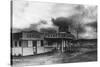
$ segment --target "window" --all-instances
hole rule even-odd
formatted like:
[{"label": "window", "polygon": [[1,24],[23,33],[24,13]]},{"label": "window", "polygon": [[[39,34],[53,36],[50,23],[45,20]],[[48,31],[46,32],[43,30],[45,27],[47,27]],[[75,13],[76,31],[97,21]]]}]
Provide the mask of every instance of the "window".
[{"label": "window", "polygon": [[19,47],[21,47],[21,41],[19,41]]},{"label": "window", "polygon": [[15,41],[15,47],[17,47],[17,41]]},{"label": "window", "polygon": [[28,47],[28,41],[23,41],[23,47]]},{"label": "window", "polygon": [[11,41],[11,47],[14,47],[15,43],[14,41]]},{"label": "window", "polygon": [[50,37],[54,36],[52,35],[51,33]]},{"label": "window", "polygon": [[53,37],[55,37],[55,34],[53,34]]},{"label": "window", "polygon": [[44,46],[43,41],[41,41],[41,46]]}]

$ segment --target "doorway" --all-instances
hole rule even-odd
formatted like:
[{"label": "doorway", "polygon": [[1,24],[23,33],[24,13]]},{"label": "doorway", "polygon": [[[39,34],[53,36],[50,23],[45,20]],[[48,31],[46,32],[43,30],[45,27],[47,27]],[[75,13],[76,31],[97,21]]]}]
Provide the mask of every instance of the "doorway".
[{"label": "doorway", "polygon": [[33,54],[37,54],[37,41],[35,39],[33,42],[32,40],[33,48]]}]

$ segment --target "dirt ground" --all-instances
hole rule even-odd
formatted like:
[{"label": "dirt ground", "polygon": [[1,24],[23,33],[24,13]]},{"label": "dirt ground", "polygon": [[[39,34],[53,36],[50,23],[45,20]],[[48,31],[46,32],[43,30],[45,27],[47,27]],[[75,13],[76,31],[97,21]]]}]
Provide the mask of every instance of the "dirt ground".
[{"label": "dirt ground", "polygon": [[94,48],[90,49],[92,48],[80,48],[78,52],[69,53],[67,52],[63,53],[59,52],[54,52],[46,53],[39,55],[31,56],[17,57],[13,57],[12,61],[13,63],[13,65],[11,66],[16,67],[30,66],[37,65],[54,64],[66,63],[81,62],[98,61],[97,60],[97,52],[96,48],[92,49]]}]

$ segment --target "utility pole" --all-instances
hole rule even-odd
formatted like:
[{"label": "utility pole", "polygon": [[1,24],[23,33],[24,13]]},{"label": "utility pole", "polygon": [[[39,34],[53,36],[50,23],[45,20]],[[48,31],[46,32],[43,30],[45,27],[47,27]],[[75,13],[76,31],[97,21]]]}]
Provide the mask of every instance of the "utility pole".
[{"label": "utility pole", "polygon": [[78,48],[80,44],[79,41],[79,33],[80,27],[80,23],[81,22],[77,23],[77,44]]}]

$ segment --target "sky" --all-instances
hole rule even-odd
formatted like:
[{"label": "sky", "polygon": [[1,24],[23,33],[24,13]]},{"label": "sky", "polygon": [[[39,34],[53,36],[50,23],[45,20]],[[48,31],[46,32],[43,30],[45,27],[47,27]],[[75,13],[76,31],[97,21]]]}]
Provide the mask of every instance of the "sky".
[{"label": "sky", "polygon": [[[68,17],[72,16],[76,16],[74,17],[75,21],[79,22],[84,25],[84,28],[86,31],[80,35],[81,37],[94,38],[96,37],[96,33],[98,32],[94,32],[93,28],[94,29],[92,26],[87,26],[86,24],[92,23],[96,21],[97,21],[97,6],[87,5],[73,4],[55,3],[41,2],[22,0],[13,0],[13,19],[12,17],[13,21],[13,28],[17,28],[22,29],[30,27],[31,23],[32,24],[36,25],[39,24],[37,27],[38,29],[43,28],[54,27],[52,21],[51,23],[51,18],[64,17],[68,18]],[[41,19],[42,20],[48,21],[46,23],[42,24],[40,24]]]}]

